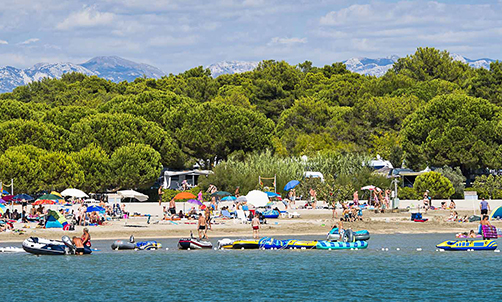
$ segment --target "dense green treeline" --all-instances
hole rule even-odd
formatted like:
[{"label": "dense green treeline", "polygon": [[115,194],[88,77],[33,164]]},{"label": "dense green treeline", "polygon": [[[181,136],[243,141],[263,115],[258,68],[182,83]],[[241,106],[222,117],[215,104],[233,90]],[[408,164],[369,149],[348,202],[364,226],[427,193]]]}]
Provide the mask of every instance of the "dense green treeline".
[{"label": "dense green treeline", "polygon": [[502,63],[492,63],[489,70],[472,68],[465,64],[452,60],[448,52],[429,48],[419,48],[415,54],[402,58],[381,78],[365,76],[350,72],[340,63],[315,68],[309,61],[294,66],[282,61],[262,61],[255,71],[212,78],[208,69],[197,67],[177,75],[169,75],[157,80],[140,78],[132,82],[115,83],[93,76],[72,73],[63,75],[61,79],[46,79],[16,88],[13,92],[0,95],[0,180],[16,179],[18,189],[29,192],[45,189],[62,189],[71,185],[93,191],[122,187],[140,187],[150,185],[159,174],[162,166],[174,168],[191,167],[195,162],[205,168],[212,168],[215,163],[235,155],[271,150],[273,155],[281,157],[315,156],[326,153],[353,154],[372,156],[379,154],[397,166],[405,165],[414,169],[449,166],[459,167],[464,175],[481,168],[502,169],[502,126],[500,117],[502,101]]}]

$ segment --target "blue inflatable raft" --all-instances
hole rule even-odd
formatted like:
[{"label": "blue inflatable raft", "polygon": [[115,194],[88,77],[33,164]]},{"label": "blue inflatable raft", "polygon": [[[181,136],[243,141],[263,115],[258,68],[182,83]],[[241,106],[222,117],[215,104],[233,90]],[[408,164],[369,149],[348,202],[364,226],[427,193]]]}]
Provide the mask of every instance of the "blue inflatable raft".
[{"label": "blue inflatable raft", "polygon": [[264,218],[270,218],[268,219],[278,218],[280,214],[278,211],[274,210],[266,210],[268,211],[264,211],[262,214]]},{"label": "blue inflatable raft", "polygon": [[366,249],[368,245],[369,244],[365,241],[347,242],[342,242],[322,241],[318,241],[316,247],[318,249],[330,250],[345,249]]}]

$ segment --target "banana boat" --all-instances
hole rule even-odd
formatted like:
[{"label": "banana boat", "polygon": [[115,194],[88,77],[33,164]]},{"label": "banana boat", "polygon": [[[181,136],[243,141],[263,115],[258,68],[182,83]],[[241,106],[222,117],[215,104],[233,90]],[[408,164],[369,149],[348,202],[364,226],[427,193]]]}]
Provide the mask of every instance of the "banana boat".
[{"label": "banana boat", "polygon": [[445,250],[457,251],[476,250],[495,250],[497,247],[497,242],[494,240],[454,240],[452,241],[445,241],[437,245],[436,247]]}]

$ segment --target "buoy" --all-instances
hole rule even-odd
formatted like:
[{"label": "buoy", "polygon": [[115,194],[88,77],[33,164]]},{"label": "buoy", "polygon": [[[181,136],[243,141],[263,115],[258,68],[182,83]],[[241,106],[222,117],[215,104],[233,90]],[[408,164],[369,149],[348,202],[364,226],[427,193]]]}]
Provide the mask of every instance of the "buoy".
[{"label": "buoy", "polygon": [[385,251],[385,248],[380,249],[383,251]]},{"label": "buoy", "polygon": [[399,249],[401,248],[396,248],[397,251],[401,250]]},{"label": "buoy", "polygon": [[422,251],[422,248],[417,248],[417,251]]},{"label": "buoy", "polygon": [[190,250],[190,248],[186,249],[189,250]]},{"label": "buoy", "polygon": [[500,250],[496,249],[498,250],[494,250],[495,253],[500,253]]},{"label": "buoy", "polygon": [[441,249],[438,251],[443,252],[446,250]]},{"label": "buoy", "polygon": [[390,249],[386,248],[386,252],[387,251]]},{"label": "buoy", "polygon": [[214,249],[215,250],[217,250],[216,246]]},{"label": "buoy", "polygon": [[356,248],[354,249],[357,251],[360,249]]},{"label": "buoy", "polygon": [[244,250],[244,247],[242,247],[241,250]]},{"label": "buoy", "polygon": [[168,250],[170,249],[166,247],[166,250]]},{"label": "buoy", "polygon": [[327,250],[331,251],[333,249],[330,248]]}]

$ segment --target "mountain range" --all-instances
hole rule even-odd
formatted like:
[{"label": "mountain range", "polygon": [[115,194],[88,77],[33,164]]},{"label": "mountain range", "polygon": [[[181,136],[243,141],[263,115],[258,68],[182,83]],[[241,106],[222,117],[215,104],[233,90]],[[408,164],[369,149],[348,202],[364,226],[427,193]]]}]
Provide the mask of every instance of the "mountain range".
[{"label": "mountain range", "polygon": [[[116,56],[102,56],[93,58],[86,62],[81,64],[65,63],[39,63],[28,69],[21,69],[9,66],[0,68],[0,93],[12,91],[15,87],[26,84],[46,78],[60,78],[64,73],[73,72],[77,72],[89,75],[95,75],[114,82],[131,81],[144,75],[148,78],[159,78],[165,75],[163,71],[151,65],[133,62]],[[349,59],[343,62],[350,71],[365,75],[380,76],[384,75],[400,57],[395,55],[384,58],[380,58],[374,59],[362,57]],[[205,67],[210,69],[213,78],[223,74],[232,74],[245,72],[254,70],[258,65],[259,62],[235,61],[225,61],[217,63]],[[496,60],[486,58],[474,60],[469,59],[457,54],[451,54],[453,59],[470,65],[475,68],[484,68],[489,69],[490,63]]]},{"label": "mountain range", "polygon": [[44,78],[60,78],[64,73],[77,72],[89,75],[95,75],[115,82],[128,81],[132,81],[136,78],[144,75],[148,78],[159,78],[166,74],[156,67],[146,64],[138,63],[115,56],[99,56],[81,64],[76,64],[67,62],[63,63],[39,63],[28,69],[21,69],[9,66],[0,68],[0,93],[12,91],[16,86],[25,85],[34,81],[38,81]]}]

